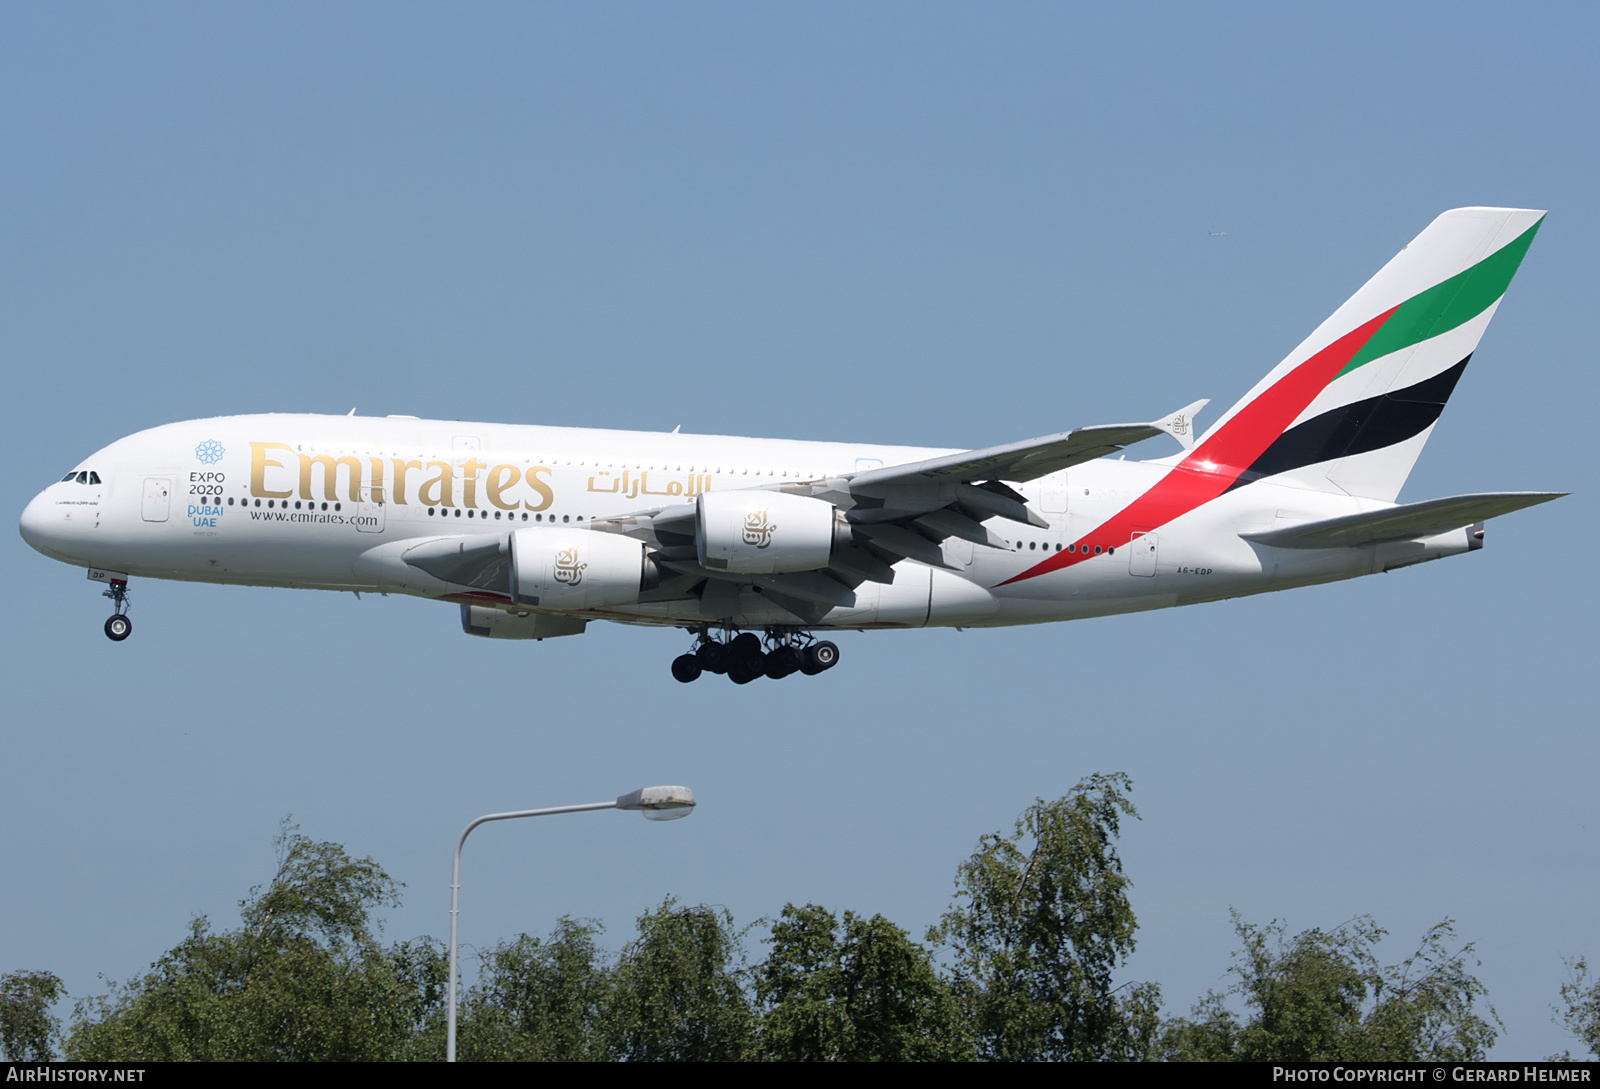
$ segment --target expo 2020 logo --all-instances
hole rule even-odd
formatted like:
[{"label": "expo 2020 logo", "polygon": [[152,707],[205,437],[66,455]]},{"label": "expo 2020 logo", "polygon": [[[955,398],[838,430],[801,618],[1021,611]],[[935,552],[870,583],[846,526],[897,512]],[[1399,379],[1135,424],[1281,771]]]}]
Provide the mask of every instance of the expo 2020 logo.
[{"label": "expo 2020 logo", "polygon": [[205,440],[195,448],[195,457],[204,464],[213,464],[222,459],[225,453],[224,447],[215,440]]}]

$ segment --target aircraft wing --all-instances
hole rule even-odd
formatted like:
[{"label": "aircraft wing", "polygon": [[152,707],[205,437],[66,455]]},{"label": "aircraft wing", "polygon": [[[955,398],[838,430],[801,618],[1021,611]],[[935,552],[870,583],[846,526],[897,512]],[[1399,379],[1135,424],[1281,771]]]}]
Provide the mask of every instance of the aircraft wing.
[{"label": "aircraft wing", "polygon": [[1089,426],[1062,433],[943,456],[919,462],[868,470],[850,476],[851,485],[871,489],[896,484],[988,481],[1027,482],[1075,465],[1115,453],[1127,446],[1164,433],[1171,434],[1187,448],[1193,445],[1192,417],[1209,402],[1202,399],[1156,422]]},{"label": "aircraft wing", "polygon": [[1086,427],[1063,433],[944,456],[914,463],[873,469],[855,474],[849,478],[853,486],[868,487],[916,483],[971,482],[982,480],[1028,481],[1120,450],[1128,445],[1164,433],[1152,424],[1123,424]]},{"label": "aircraft wing", "polygon": [[1446,532],[1562,497],[1568,493],[1540,492],[1507,492],[1470,494],[1431,500],[1313,522],[1298,526],[1240,534],[1246,540],[1276,547],[1305,549],[1318,548],[1356,547],[1423,538]]},{"label": "aircraft wing", "polygon": [[727,612],[740,589],[750,588],[811,623],[835,607],[853,605],[855,588],[865,581],[892,583],[894,564],[908,558],[931,566],[959,570],[946,544],[951,538],[998,549],[1012,549],[1013,543],[983,523],[996,517],[1048,529],[1048,524],[1007,482],[1025,482],[1120,450],[1127,445],[1168,432],[1187,447],[1193,443],[1192,416],[1207,402],[1199,401],[1157,422],[1087,427],[1053,435],[813,481],[763,485],[764,489],[812,497],[833,504],[847,523],[849,544],[836,549],[826,570],[771,575],[742,575],[700,566],[695,545],[695,504],[682,503],[594,521],[591,528],[634,536],[651,544],[658,563],[674,573],[705,582],[698,592],[708,616]]}]

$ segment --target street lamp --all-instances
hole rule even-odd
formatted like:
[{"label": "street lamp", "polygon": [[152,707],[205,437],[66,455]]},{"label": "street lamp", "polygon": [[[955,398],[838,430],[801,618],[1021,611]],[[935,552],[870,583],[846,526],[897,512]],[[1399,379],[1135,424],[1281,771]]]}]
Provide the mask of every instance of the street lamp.
[{"label": "street lamp", "polygon": [[461,834],[454,853],[452,881],[447,1022],[447,1062],[454,1062],[456,1054],[457,972],[457,932],[459,881],[461,852],[468,835],[479,825],[493,821],[609,809],[639,811],[648,819],[660,821],[677,819],[689,815],[696,803],[691,789],[681,786],[651,786],[618,797],[612,801],[491,814],[480,817],[470,823]]}]

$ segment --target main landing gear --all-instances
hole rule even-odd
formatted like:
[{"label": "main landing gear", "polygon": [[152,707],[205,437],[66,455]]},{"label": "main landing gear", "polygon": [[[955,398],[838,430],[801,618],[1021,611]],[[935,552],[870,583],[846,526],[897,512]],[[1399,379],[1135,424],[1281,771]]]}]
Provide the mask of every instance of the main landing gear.
[{"label": "main landing gear", "polygon": [[725,674],[736,684],[743,685],[763,676],[779,680],[797,672],[809,675],[815,675],[833,667],[839,660],[839,650],[835,644],[827,640],[816,641],[807,633],[770,630],[763,636],[752,632],[730,633],[724,641],[717,641],[707,629],[699,633],[696,649],[673,660],[671,667],[674,678],[683,683],[693,682],[703,673]]},{"label": "main landing gear", "polygon": [[129,597],[126,580],[110,580],[108,589],[103,592],[102,596],[109,598],[113,601],[115,612],[105,623],[104,630],[108,638],[116,642],[124,641],[131,634],[132,628],[131,620],[126,614]]}]

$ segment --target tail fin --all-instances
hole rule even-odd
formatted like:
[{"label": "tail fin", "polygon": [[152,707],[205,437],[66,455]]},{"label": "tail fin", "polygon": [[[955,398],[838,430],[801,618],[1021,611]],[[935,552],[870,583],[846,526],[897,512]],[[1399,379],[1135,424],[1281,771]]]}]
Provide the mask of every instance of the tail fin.
[{"label": "tail fin", "polygon": [[1386,501],[1395,498],[1545,216],[1538,210],[1462,207],[1442,214],[1207,431],[1188,460],[1238,473],[1231,487],[1286,473],[1305,486]]}]

